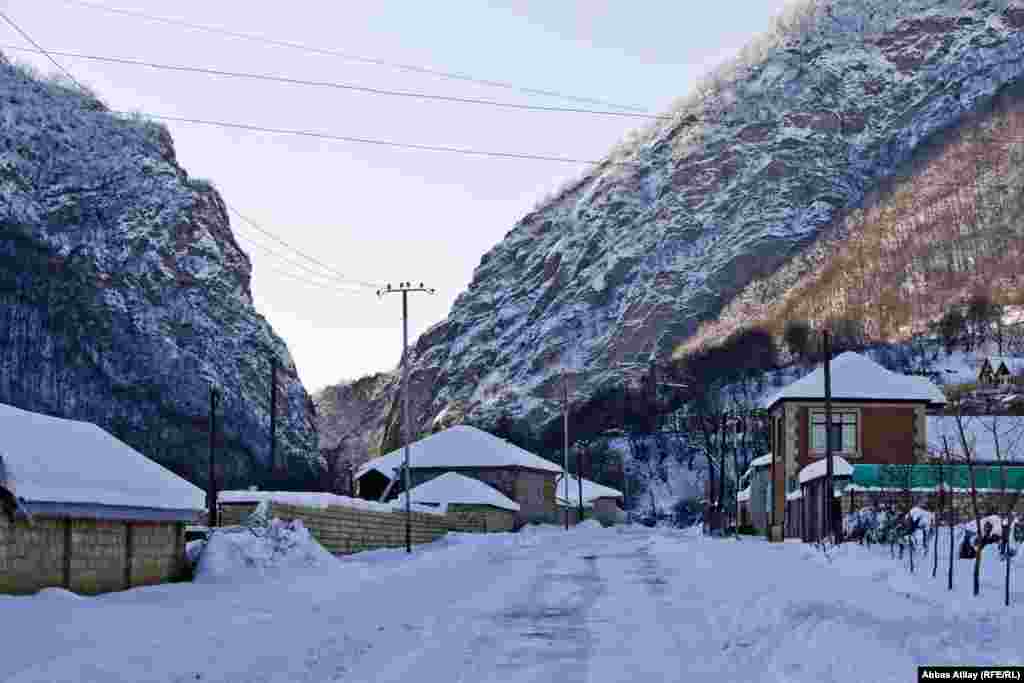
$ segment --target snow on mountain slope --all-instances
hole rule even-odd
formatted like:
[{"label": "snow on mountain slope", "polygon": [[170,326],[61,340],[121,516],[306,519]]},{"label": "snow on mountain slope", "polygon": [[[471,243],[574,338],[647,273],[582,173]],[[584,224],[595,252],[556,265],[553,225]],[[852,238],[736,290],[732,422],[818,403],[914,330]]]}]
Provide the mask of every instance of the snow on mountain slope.
[{"label": "snow on mountain slope", "polygon": [[[520,222],[481,261],[468,288],[457,299],[447,319],[420,337],[413,351],[412,388],[415,425],[426,430],[437,415],[487,425],[505,415],[538,432],[558,416],[559,373],[567,367],[575,394],[584,398],[601,385],[621,381],[618,362],[653,352],[663,359],[753,281],[769,276],[818,239],[847,207],[856,205],[935,133],[954,126],[1024,72],[1024,4],[1001,2],[823,0],[809,3],[791,15],[785,28],[752,45],[730,68],[716,75],[675,111],[671,122],[655,127],[615,150],[609,161]],[[398,405],[390,401],[383,450],[397,445]]]},{"label": "snow on mountain slope", "polygon": [[278,357],[278,457],[299,480],[312,480],[318,461],[312,405],[285,344],[254,309],[250,289],[251,264],[232,235],[226,205],[208,183],[191,179],[176,161],[170,135],[158,125],[110,113],[93,97],[31,75],[0,57],[0,402],[37,412],[96,423],[141,452],[198,484],[207,478],[209,388],[221,390],[218,417],[223,485],[257,482],[269,469],[270,358]]}]

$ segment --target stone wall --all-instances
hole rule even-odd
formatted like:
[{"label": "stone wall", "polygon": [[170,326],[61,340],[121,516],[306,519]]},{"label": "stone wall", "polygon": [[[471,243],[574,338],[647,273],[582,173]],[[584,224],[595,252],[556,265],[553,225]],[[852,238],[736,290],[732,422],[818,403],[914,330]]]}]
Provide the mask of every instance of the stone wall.
[{"label": "stone wall", "polygon": [[[300,520],[322,546],[333,554],[340,555],[382,548],[405,546],[405,513],[400,511],[384,512],[339,506],[330,506],[326,508],[313,508],[271,503],[270,516],[285,520]],[[448,516],[414,511],[411,515],[411,543],[415,545],[433,542],[450,531]],[[249,503],[221,504],[219,521],[224,525],[240,524],[255,510],[255,504]],[[463,517],[459,522],[460,530],[468,530],[468,521]],[[482,520],[476,528],[483,528]]]},{"label": "stone wall", "polygon": [[156,523],[36,517],[31,525],[22,519],[13,523],[5,516],[0,516],[0,593],[32,593],[46,587],[63,587],[80,594],[94,594],[165,582],[179,576],[184,566],[184,524],[171,522]]},{"label": "stone wall", "polygon": [[487,505],[471,505],[449,504],[447,517],[450,531],[486,532],[508,532],[514,530],[516,526],[516,513],[510,510],[502,509]]},{"label": "stone wall", "polygon": [[524,521],[539,521],[550,522],[556,518],[555,479],[554,474],[528,470],[519,470],[515,485],[515,491],[512,499],[520,505],[520,518]]}]

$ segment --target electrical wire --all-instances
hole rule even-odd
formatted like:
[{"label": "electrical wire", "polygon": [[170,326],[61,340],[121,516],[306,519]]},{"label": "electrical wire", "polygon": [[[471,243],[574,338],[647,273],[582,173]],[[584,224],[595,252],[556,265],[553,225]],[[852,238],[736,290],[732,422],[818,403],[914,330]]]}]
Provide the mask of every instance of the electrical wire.
[{"label": "electrical wire", "polygon": [[253,229],[280,244],[308,261],[317,265],[335,276],[343,282],[355,284],[375,291],[380,288],[381,284],[346,277],[341,273],[329,265],[301,251],[245,215],[225,201],[227,208]]},{"label": "electrical wire", "polygon": [[51,50],[35,49],[0,44],[0,49],[58,56],[113,64],[144,67],[159,70],[217,76],[230,78],[254,80],[294,85],[345,90],[377,95],[438,101],[542,112],[569,113],[632,118],[651,120],[672,120],[672,116],[641,113],[526,104],[417,92],[389,90],[328,81],[313,80],[246,72],[240,72],[204,67],[179,66],[141,60]]},{"label": "electrical wire", "polygon": [[[321,133],[297,129],[274,128],[235,122],[220,121],[145,113],[146,117],[159,120],[244,130],[314,138],[319,139],[428,151],[455,153],[465,155],[511,159],[534,160],[585,165],[605,165],[640,166],[638,162],[599,160],[587,160],[574,158],[522,153],[479,150],[475,149],[399,142],[368,138]],[[130,112],[116,111],[111,113],[127,116],[132,116]]]},{"label": "electrical wire", "polygon": [[247,233],[248,225],[237,225],[233,235],[243,240],[249,245],[263,253],[272,257],[292,268],[298,268],[301,272],[297,276],[321,278],[333,285],[356,288],[362,286],[315,269],[300,261],[292,259],[287,255],[264,244]]},{"label": "electrical wire", "polygon": [[0,10],[0,16],[26,40],[30,43],[42,54],[46,56],[49,61],[81,90],[85,90],[81,83],[76,80],[73,75],[58,62],[37,43],[17,24],[5,13]]},{"label": "electrical wire", "polygon": [[383,66],[397,70],[474,83],[499,88],[518,91],[525,94],[545,96],[594,105],[595,104],[638,113],[647,113],[644,108],[633,105],[616,104],[605,100],[568,94],[553,90],[518,86],[510,82],[478,78],[467,74],[445,71],[358,55],[341,51],[305,45],[304,44],[245,33],[150,14],[138,11],[109,7],[80,0],[56,0],[63,3],[89,9],[205,32],[317,54],[336,57],[355,62]]},{"label": "electrical wire", "polygon": [[[343,280],[348,280],[342,274],[318,260],[298,250],[270,231],[257,224],[229,204],[224,200],[224,205],[255,230],[271,238],[300,256],[325,268]],[[80,82],[68,71],[63,67],[9,17],[1,11],[0,16],[21,34],[24,38],[38,49],[68,77],[75,85],[84,90]],[[139,133],[138,138],[143,145],[148,147],[156,153],[158,157],[162,157],[162,151],[154,144]],[[368,289],[376,290],[380,285],[363,281],[353,280],[352,283]]]}]

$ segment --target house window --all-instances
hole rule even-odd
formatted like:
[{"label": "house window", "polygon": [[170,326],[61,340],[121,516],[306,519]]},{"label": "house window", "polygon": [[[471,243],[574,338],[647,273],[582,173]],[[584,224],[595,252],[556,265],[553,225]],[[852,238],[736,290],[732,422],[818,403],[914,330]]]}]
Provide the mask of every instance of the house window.
[{"label": "house window", "polygon": [[[827,433],[833,453],[854,453],[857,448],[857,414],[853,412],[843,412],[833,411],[832,416],[832,424]],[[812,413],[811,438],[811,451],[817,453],[825,453],[826,447],[825,412]]]}]

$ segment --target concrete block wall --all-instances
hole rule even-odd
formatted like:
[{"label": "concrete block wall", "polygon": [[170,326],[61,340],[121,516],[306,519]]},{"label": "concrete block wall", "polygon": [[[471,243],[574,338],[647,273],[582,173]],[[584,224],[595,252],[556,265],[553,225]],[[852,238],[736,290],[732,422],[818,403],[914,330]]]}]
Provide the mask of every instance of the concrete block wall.
[{"label": "concrete block wall", "polygon": [[[403,512],[383,512],[339,506],[330,506],[325,509],[271,503],[270,516],[285,520],[299,519],[323,547],[333,554],[340,555],[375,549],[405,546],[405,516]],[[449,521],[446,516],[414,511],[411,516],[411,541],[413,545],[429,543],[445,535],[449,530]],[[220,508],[220,522],[225,525],[239,524],[247,518],[255,508],[255,504],[223,504]]]},{"label": "concrete block wall", "polygon": [[6,515],[0,514],[0,593],[11,593],[16,594],[31,593],[48,586],[62,586],[64,582],[64,544],[65,530],[63,520],[42,518],[36,518],[33,527],[23,520],[11,522]]},{"label": "concrete block wall", "polygon": [[161,583],[178,577],[184,566],[184,523],[153,523],[36,517],[31,525],[22,519],[12,523],[6,516],[0,516],[0,593],[28,594],[46,587],[63,587],[80,594],[96,594],[135,586]]}]

